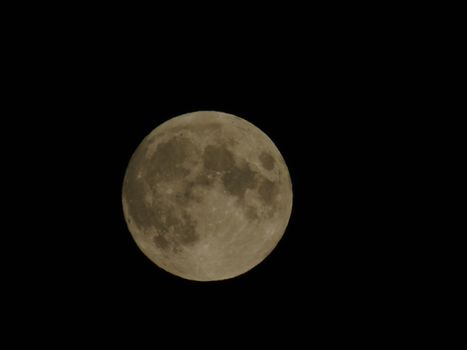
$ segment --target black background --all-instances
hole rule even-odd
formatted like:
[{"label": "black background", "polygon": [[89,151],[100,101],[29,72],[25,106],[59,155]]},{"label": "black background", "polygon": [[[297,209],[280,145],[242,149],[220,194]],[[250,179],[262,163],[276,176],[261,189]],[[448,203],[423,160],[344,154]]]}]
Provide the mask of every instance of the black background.
[{"label": "black background", "polygon": [[[22,151],[35,180],[25,182],[26,190],[35,191],[29,216],[34,229],[28,230],[24,256],[15,258],[22,273],[13,273],[23,297],[24,313],[36,324],[40,323],[79,339],[97,336],[132,334],[160,337],[169,332],[177,334],[174,343],[185,336],[221,335],[233,339],[256,334],[267,338],[288,337],[289,331],[331,335],[336,329],[349,338],[356,331],[377,331],[375,320],[396,312],[403,288],[393,282],[400,269],[399,256],[404,255],[402,233],[392,218],[408,214],[393,205],[402,173],[391,165],[406,126],[400,107],[406,97],[398,75],[398,59],[377,43],[384,40],[385,33],[379,32],[374,35],[316,26],[321,31],[310,40],[306,37],[280,36],[279,31],[238,43],[235,35],[214,39],[209,43],[172,33],[168,42],[156,37],[149,43],[133,42],[134,37],[89,35],[89,41],[78,43],[82,33],[67,33],[61,40],[37,44],[35,52],[47,53],[24,67],[28,83],[20,83],[32,96],[19,104],[15,113],[22,116],[27,107],[29,116],[21,136],[34,146]],[[291,174],[294,196],[292,215],[283,239],[265,261],[247,273],[227,281],[203,283],[180,279],[158,268],[144,256],[133,241],[125,223],[121,203],[122,180],[130,157],[140,142],[151,130],[172,117],[199,110],[214,110],[234,114],[251,122],[269,135],[283,155]]]},{"label": "black background", "polygon": [[[307,84],[299,85],[292,79],[280,79],[268,71],[252,79],[253,68],[242,72],[216,76],[178,74],[161,82],[143,83],[139,80],[119,80],[118,75],[97,88],[91,82],[79,84],[81,96],[69,96],[62,116],[51,125],[52,139],[48,141],[54,172],[52,180],[52,206],[46,220],[48,227],[46,256],[41,256],[36,282],[45,292],[40,296],[47,301],[44,312],[57,312],[60,318],[83,317],[90,324],[113,323],[165,328],[198,329],[201,319],[207,318],[209,327],[229,334],[233,327],[247,333],[261,324],[274,332],[283,332],[282,327],[311,316],[317,327],[336,322],[335,315],[339,315],[339,322],[353,322],[364,314],[372,315],[379,307],[387,308],[388,279],[384,257],[388,252],[388,222],[381,218],[383,210],[376,199],[382,192],[379,180],[381,151],[375,140],[384,136],[380,123],[364,111],[371,107],[367,89],[364,99],[352,89],[362,88],[357,82],[346,88],[328,81],[344,79],[340,72],[312,74]],[[197,110],[216,110],[234,114],[250,121],[270,136],[285,157],[292,179],[294,195],[293,211],[287,231],[277,247],[265,261],[246,274],[227,281],[203,283],[180,279],[158,268],[142,254],[133,241],[124,221],[121,203],[122,180],[130,157],[141,140],[155,127],[172,117]],[[326,64],[321,69],[332,71]]]}]

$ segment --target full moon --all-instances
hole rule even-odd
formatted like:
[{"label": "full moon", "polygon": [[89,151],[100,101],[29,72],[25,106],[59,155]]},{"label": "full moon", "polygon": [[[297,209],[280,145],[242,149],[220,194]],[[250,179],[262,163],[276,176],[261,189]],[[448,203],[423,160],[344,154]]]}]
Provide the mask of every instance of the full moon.
[{"label": "full moon", "polygon": [[155,264],[170,273],[189,280],[210,281],[229,279],[245,273],[263,261],[275,247],[285,232],[292,211],[292,186],[287,166],[280,152],[268,136],[248,121],[227,113],[208,111],[200,111],[179,116],[166,121],[145,137],[130,159],[124,178],[122,194],[123,210],[129,231],[140,250]]}]

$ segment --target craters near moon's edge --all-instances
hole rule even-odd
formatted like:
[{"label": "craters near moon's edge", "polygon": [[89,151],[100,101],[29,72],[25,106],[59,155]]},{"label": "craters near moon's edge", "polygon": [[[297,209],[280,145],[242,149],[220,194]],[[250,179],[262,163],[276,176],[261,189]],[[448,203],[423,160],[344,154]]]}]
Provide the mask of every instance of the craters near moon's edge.
[{"label": "craters near moon's edge", "polygon": [[[163,251],[171,249],[173,253],[179,251],[179,247],[193,244],[200,238],[196,230],[196,221],[190,215],[183,204],[187,203],[189,199],[194,199],[189,182],[185,188],[180,201],[173,203],[168,195],[158,192],[156,184],[170,184],[171,181],[184,179],[190,172],[189,165],[185,164],[190,157],[193,146],[190,140],[180,136],[176,136],[158,144],[153,154],[147,159],[145,152],[136,152],[130,163],[124,182],[124,198],[129,203],[128,208],[129,215],[140,231],[152,235],[152,239],[155,245]],[[144,200],[149,190],[152,195],[152,201]]]},{"label": "craters near moon's edge", "polygon": [[275,162],[274,157],[270,154],[266,152],[262,152],[259,157],[262,167],[267,170],[271,170],[274,168]]}]

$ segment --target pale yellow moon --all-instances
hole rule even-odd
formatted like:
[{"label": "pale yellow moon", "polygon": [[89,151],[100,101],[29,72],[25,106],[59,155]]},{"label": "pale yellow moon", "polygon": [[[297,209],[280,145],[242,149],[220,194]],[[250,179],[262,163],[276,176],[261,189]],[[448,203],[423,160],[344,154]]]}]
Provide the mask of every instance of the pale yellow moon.
[{"label": "pale yellow moon", "polygon": [[248,121],[226,113],[207,111],[201,111],[183,115],[170,119],[153,130],[138,146],[130,161],[125,174],[122,197],[124,214],[130,232],[141,251],[156,265],[170,273],[189,280],[208,281],[229,279],[245,273],[264,260],[275,247],[285,232],[292,211],[292,186],[287,166],[280,152],[268,136]]}]

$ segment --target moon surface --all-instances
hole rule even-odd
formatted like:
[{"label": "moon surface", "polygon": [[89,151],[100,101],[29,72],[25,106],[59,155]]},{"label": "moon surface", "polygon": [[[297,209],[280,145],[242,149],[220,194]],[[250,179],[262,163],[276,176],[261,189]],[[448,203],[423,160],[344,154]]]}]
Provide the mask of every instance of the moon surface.
[{"label": "moon surface", "polygon": [[207,111],[186,114],[170,119],[153,130],[139,145],[130,160],[124,178],[122,197],[124,215],[130,232],[140,250],[155,264],[170,273],[189,280],[208,281],[229,279],[245,273],[264,260],[275,247],[285,232],[292,211],[292,186],[288,169],[280,152],[267,135],[248,121],[226,113]]}]

